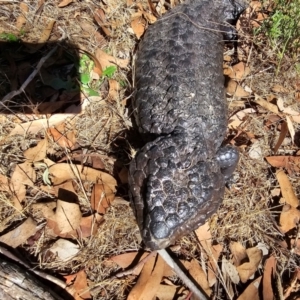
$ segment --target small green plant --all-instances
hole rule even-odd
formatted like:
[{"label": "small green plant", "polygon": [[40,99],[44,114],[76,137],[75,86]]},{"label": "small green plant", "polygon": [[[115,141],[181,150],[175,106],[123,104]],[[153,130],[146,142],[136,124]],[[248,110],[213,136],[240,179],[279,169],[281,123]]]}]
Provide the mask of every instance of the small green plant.
[{"label": "small green plant", "polygon": [[274,0],[274,5],[273,14],[266,20],[262,26],[259,31],[261,32],[265,31],[269,39],[272,50],[276,53],[279,61],[277,69],[277,74],[279,70],[285,54],[291,57],[295,57],[299,55],[300,45],[300,0]]},{"label": "small green plant", "polygon": [[100,80],[96,80],[92,78],[91,77],[90,75],[92,71],[94,66],[94,62],[93,61],[90,57],[85,54],[83,54],[79,62],[79,72],[82,89],[89,96],[97,96],[99,95],[98,91],[100,86],[105,78],[109,78],[108,79],[112,78],[115,74],[117,70],[117,66],[109,66],[103,70]]},{"label": "small green plant", "polygon": [[20,39],[17,36],[11,33],[1,33],[0,36],[0,40],[2,40],[10,42],[16,42]]}]

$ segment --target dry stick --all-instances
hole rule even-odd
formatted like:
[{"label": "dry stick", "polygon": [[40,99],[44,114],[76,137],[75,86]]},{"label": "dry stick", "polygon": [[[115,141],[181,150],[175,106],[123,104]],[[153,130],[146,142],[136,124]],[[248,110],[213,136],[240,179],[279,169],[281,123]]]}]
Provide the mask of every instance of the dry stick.
[{"label": "dry stick", "polygon": [[194,283],[189,279],[181,269],[175,262],[169,254],[165,249],[160,249],[162,250],[157,250],[157,251],[159,254],[169,266],[173,269],[176,274],[183,282],[194,294],[199,300],[206,300],[208,299],[204,293],[198,289]]}]

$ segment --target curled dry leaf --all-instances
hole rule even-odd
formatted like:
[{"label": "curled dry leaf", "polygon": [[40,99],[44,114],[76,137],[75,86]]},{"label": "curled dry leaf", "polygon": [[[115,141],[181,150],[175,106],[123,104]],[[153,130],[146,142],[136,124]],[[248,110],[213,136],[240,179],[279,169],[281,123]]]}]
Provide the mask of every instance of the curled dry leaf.
[{"label": "curled dry leaf", "polygon": [[277,106],[263,99],[257,95],[255,93],[255,102],[264,108],[272,112],[272,113],[279,114],[279,111]]},{"label": "curled dry leaf", "polygon": [[283,170],[279,170],[276,172],[276,176],[279,183],[282,195],[286,203],[291,205],[291,206],[295,208],[299,206],[300,204],[300,203],[297,197],[296,196],[291,184],[291,183],[288,177]]},{"label": "curled dry leaf", "polygon": [[294,110],[293,108],[289,107],[284,107],[284,102],[282,98],[278,98],[277,103],[277,105],[280,111],[291,116],[292,120],[297,123],[300,123],[300,114],[299,112]]},{"label": "curled dry leaf", "polygon": [[238,81],[244,79],[250,72],[250,68],[243,62],[239,62],[239,63],[235,65],[230,68],[226,68],[223,73],[232,79],[234,79]]},{"label": "curled dry leaf", "polygon": [[231,242],[230,245],[230,249],[233,256],[233,260],[234,264],[236,267],[240,265],[242,261],[246,259],[247,258],[247,254],[246,250],[240,243],[236,242]]},{"label": "curled dry leaf", "polygon": [[276,268],[276,264],[277,260],[274,255],[272,255],[266,260],[264,268],[263,279],[263,299],[266,300],[271,300],[275,299],[272,286],[274,281],[275,281]]},{"label": "curled dry leaf", "polygon": [[48,249],[55,255],[62,261],[66,261],[69,259],[73,258],[79,251],[79,246],[67,240],[63,239],[59,239]]},{"label": "curled dry leaf", "polygon": [[244,263],[237,267],[237,271],[238,271],[241,281],[244,283],[256,272],[259,264],[262,258],[262,251],[256,247],[251,247],[253,248],[246,249],[247,254],[249,259],[249,262]]},{"label": "curled dry leaf", "polygon": [[48,140],[46,138],[38,142],[38,144],[34,147],[27,149],[24,153],[25,158],[32,162],[35,162],[43,160],[46,156],[47,148],[48,144]]},{"label": "curled dry leaf", "polygon": [[226,89],[227,93],[236,97],[247,97],[251,94],[249,92],[245,91],[246,90],[235,81],[231,79],[227,82],[227,84]]},{"label": "curled dry leaf", "polygon": [[296,226],[299,222],[300,218],[300,211],[297,209],[289,205],[284,205],[281,213],[280,216],[279,223],[280,221],[280,229],[285,233],[292,229],[296,227]]},{"label": "curled dry leaf", "polygon": [[108,54],[102,50],[101,49],[97,49],[95,55],[98,60],[100,63],[103,70],[110,66],[114,66],[116,65],[122,68],[127,68],[129,61],[128,59],[122,59],[116,58]]},{"label": "curled dry leaf", "polygon": [[1,236],[0,237],[0,242],[1,242],[14,248],[15,248],[22,244],[23,243],[25,243],[27,239],[35,234],[39,229],[36,222],[30,217],[29,217],[24,222],[14,229],[7,233]]}]

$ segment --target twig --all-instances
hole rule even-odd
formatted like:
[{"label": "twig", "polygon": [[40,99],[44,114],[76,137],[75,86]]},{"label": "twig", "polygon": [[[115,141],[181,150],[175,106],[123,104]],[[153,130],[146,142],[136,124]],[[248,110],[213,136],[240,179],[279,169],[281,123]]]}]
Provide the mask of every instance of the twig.
[{"label": "twig", "polygon": [[171,257],[168,252],[164,249],[162,249],[157,251],[169,266],[173,269],[176,274],[183,282],[194,294],[199,300],[206,300],[208,299],[206,295],[196,287],[196,286],[184,273],[181,269],[175,262]]}]

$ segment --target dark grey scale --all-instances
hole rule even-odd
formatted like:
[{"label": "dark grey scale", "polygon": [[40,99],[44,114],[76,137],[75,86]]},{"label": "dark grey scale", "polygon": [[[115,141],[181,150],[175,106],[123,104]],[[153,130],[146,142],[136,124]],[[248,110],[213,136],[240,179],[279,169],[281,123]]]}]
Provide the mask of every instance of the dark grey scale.
[{"label": "dark grey scale", "polygon": [[178,204],[178,208],[177,212],[180,218],[186,220],[189,216],[190,207],[189,206],[186,202],[182,202]]},{"label": "dark grey scale", "polygon": [[181,188],[175,192],[175,194],[176,198],[180,201],[184,201],[188,199],[189,195],[189,190],[186,188]]},{"label": "dark grey scale", "polygon": [[163,207],[167,214],[169,214],[176,213],[178,210],[178,205],[179,205],[177,201],[176,201],[174,197],[169,196],[163,203]]},{"label": "dark grey scale", "polygon": [[167,195],[174,195],[175,193],[174,187],[172,181],[168,180],[162,182],[164,193]]},{"label": "dark grey scale", "polygon": [[192,208],[197,208],[198,205],[200,201],[198,201],[196,197],[191,197],[186,200],[186,201],[189,207]]},{"label": "dark grey scale", "polygon": [[168,158],[162,157],[160,157],[156,160],[157,162],[160,166],[160,168],[167,168],[169,163],[169,162]]},{"label": "dark grey scale", "polygon": [[178,215],[176,214],[169,214],[167,218],[165,220],[167,226],[171,229],[175,227],[180,225],[182,222]]},{"label": "dark grey scale", "polygon": [[153,176],[149,177],[149,189],[153,189],[153,191],[157,190],[161,190],[162,188],[162,186],[161,181],[156,178],[156,177],[152,175]]},{"label": "dark grey scale", "polygon": [[151,221],[150,225],[150,229],[153,234],[154,237],[158,239],[162,239],[167,237],[170,233],[170,229],[166,224],[165,222],[160,222],[154,221],[156,222]]},{"label": "dark grey scale", "polygon": [[157,163],[154,159],[150,159],[148,162],[148,165],[147,163],[149,173],[153,175],[157,175],[155,174],[157,173],[159,169],[159,165]]},{"label": "dark grey scale", "polygon": [[158,206],[162,206],[162,205],[165,200],[165,195],[163,191],[164,190],[157,190],[155,191],[151,191],[151,193],[149,193],[148,199],[151,199],[148,201],[151,201],[151,207]]},{"label": "dark grey scale", "polygon": [[150,219],[156,221],[164,221],[166,219],[166,215],[165,211],[162,206],[156,206],[151,210],[150,215]]}]

